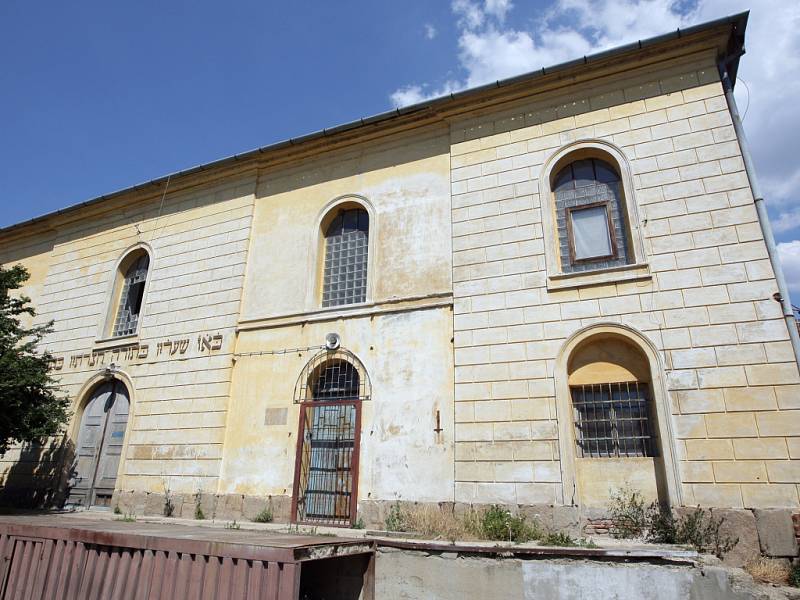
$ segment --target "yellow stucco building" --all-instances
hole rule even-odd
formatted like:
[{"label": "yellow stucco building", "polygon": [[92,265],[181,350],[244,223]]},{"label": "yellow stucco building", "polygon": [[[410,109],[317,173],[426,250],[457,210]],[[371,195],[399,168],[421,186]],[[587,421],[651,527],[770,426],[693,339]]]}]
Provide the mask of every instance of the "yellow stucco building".
[{"label": "yellow stucco building", "polygon": [[[0,262],[25,264],[32,276],[26,288],[43,321],[55,320],[45,347],[54,355],[53,370],[74,406],[66,438],[43,447],[20,447],[2,457],[6,502],[61,500],[77,505],[114,505],[138,513],[161,513],[168,496],[179,514],[191,517],[198,501],[206,514],[248,518],[269,505],[278,519],[296,522],[379,525],[393,502],[520,505],[553,515],[561,509],[581,520],[601,513],[611,494],[625,484],[670,505],[791,511],[800,507],[800,391],[798,337],[731,91],[744,39],[746,13],[288,141],[165,177],[0,230]],[[65,476],[59,466],[65,458],[73,468]]]}]

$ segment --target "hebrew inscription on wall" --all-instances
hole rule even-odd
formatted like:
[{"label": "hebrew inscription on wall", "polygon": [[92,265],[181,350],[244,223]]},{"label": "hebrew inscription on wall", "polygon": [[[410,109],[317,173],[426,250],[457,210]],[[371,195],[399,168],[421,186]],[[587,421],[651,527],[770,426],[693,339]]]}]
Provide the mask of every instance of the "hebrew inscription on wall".
[{"label": "hebrew inscription on wall", "polygon": [[53,356],[50,363],[52,370],[59,371],[66,366],[71,369],[78,369],[84,367],[95,367],[113,363],[118,364],[136,362],[147,360],[165,360],[185,358],[214,354],[222,348],[223,334],[201,334],[194,338],[183,338],[169,339],[157,342],[128,344],[106,349],[100,349],[61,356]]}]

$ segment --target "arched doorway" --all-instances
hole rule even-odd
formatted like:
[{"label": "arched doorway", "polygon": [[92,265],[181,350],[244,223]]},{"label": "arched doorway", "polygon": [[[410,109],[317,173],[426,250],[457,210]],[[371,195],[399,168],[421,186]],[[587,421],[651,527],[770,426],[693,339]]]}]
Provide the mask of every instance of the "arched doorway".
[{"label": "arched doorway", "polygon": [[295,401],[301,403],[293,497],[293,518],[294,522],[338,525],[352,525],[356,518],[361,409],[361,402],[369,397],[369,382],[363,367],[356,357],[345,349],[333,352],[323,352],[314,357],[303,370],[296,386]]},{"label": "arched doorway", "polygon": [[123,382],[117,379],[112,379],[98,384],[92,391],[82,413],[76,444],[76,459],[72,472],[68,504],[87,506],[110,506],[119,467],[128,419],[130,402],[128,389]]}]

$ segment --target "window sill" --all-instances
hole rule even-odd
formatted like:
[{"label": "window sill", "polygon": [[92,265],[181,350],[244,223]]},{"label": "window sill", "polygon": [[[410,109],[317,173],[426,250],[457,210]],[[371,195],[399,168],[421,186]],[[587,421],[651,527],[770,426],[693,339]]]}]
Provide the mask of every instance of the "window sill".
[{"label": "window sill", "polygon": [[349,318],[354,318],[370,316],[377,314],[401,312],[430,308],[452,306],[452,295],[449,291],[429,295],[398,298],[348,305],[314,309],[299,313],[292,313],[241,318],[237,330],[244,331],[286,326],[314,322],[323,322]]},{"label": "window sill", "polygon": [[139,333],[123,336],[111,337],[107,338],[103,338],[95,340],[94,345],[95,349],[102,350],[108,349],[120,346],[126,346],[139,341]]},{"label": "window sill", "polygon": [[589,272],[567,273],[548,275],[547,290],[560,290],[599,285],[604,285],[616,283],[651,280],[652,276],[646,263],[638,263],[616,267],[612,267]]}]

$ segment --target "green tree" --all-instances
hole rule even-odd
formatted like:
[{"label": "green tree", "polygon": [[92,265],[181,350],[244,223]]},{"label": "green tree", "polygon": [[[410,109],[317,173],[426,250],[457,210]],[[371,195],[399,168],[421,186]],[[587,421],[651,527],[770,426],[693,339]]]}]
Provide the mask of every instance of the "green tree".
[{"label": "green tree", "polygon": [[6,269],[0,264],[0,454],[5,453],[12,444],[18,442],[35,442],[57,433],[69,416],[68,399],[58,393],[54,380],[49,373],[50,355],[46,352],[39,352],[37,346],[44,336],[52,330],[52,322],[42,325],[25,327],[22,322],[23,315],[36,316],[28,297],[15,293],[29,277],[27,270],[20,264]]}]

